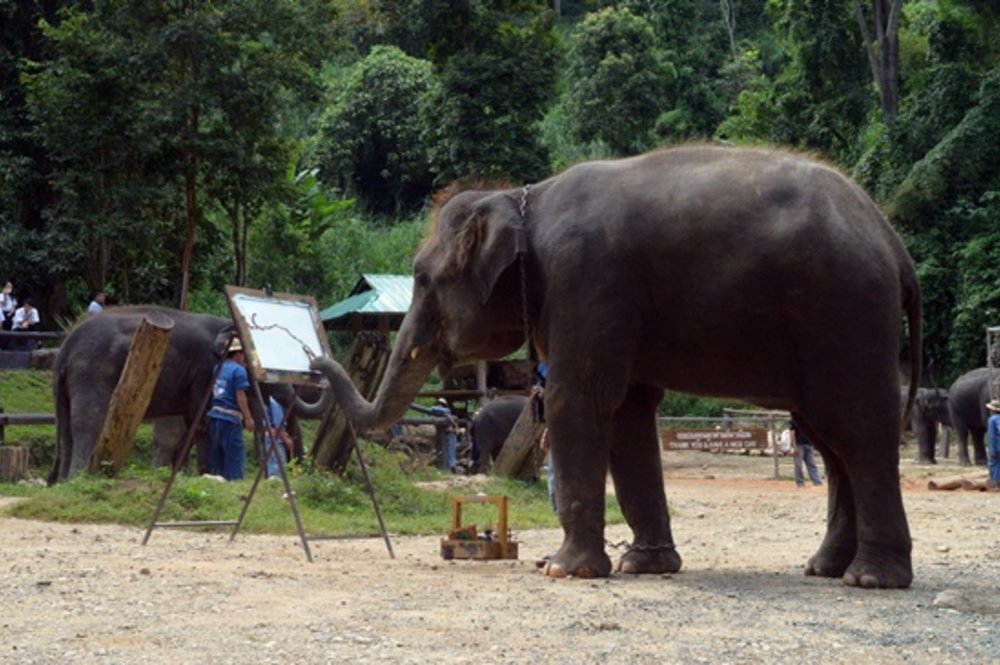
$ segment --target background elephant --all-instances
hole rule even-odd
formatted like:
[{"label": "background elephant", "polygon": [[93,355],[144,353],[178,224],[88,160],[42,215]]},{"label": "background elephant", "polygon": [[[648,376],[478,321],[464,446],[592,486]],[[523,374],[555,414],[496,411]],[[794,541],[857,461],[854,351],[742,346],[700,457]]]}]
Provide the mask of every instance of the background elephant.
[{"label": "background elephant", "polygon": [[[918,388],[910,414],[909,425],[917,440],[917,462],[932,464],[936,463],[936,452],[938,425],[942,425],[944,429],[941,451],[942,456],[947,457],[951,426],[949,407],[948,391],[940,388]],[[903,401],[905,406],[908,389],[904,388]]]},{"label": "background elephant", "polygon": [[[54,391],[57,431],[56,457],[48,480],[50,484],[66,479],[87,465],[106,417],[111,395],[121,375],[133,335],[145,314],[155,312],[168,316],[174,323],[160,374],[145,416],[154,421],[154,462],[169,464],[191,422],[198,420],[203,414],[198,411],[232,327],[228,319],[158,307],[124,307],[110,309],[87,319],[72,330],[61,345],[54,372]],[[199,473],[207,469],[207,433],[198,439],[198,461]],[[303,403],[296,403],[296,414],[313,417],[325,407],[321,402],[310,407]],[[286,386],[276,389],[287,400],[291,390]]]},{"label": "background elephant", "polygon": [[314,364],[328,375],[341,407],[357,428],[384,427],[400,418],[430,372],[439,364],[445,369],[464,361],[505,357],[523,344],[528,333],[549,366],[545,408],[564,542],[543,571],[550,576],[607,576],[612,567],[604,548],[605,480],[610,469],[621,509],[633,533],[633,544],[617,564],[622,572],[660,574],[681,569],[667,511],[655,412],[666,388],[702,395],[740,399],[767,408],[789,410],[823,454],[829,472],[827,537],[805,567],[808,575],[841,576],[848,585],[903,588],[912,582],[911,543],[898,482],[900,424],[897,367],[905,318],[910,333],[911,403],[919,383],[921,352],[920,293],[913,265],[900,239],[870,199],[838,171],[805,158],[771,150],[689,146],[619,160],[582,163],[531,187],[442,193],[433,215],[432,232],[415,257],[413,297],[373,403],[361,397],[340,365],[324,358]]},{"label": "background elephant", "polygon": [[970,371],[958,377],[949,389],[949,416],[956,433],[959,464],[969,465],[968,441],[971,434],[975,465],[985,465],[987,461],[984,440],[987,422],[989,415],[985,405],[990,399],[989,369],[984,367]]},{"label": "background elephant", "polygon": [[491,400],[477,411],[470,424],[469,429],[471,440],[478,450],[478,470],[489,471],[500,450],[525,406],[529,403],[529,397],[517,395],[503,395]]}]

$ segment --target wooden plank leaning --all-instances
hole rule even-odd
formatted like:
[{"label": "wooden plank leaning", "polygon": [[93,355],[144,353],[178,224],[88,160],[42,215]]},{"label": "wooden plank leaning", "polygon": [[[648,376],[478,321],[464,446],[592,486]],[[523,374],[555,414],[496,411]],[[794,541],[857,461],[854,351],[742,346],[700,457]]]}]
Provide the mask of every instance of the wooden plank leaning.
[{"label": "wooden plank leaning", "polygon": [[544,456],[540,449],[540,439],[545,428],[544,423],[535,422],[532,403],[528,401],[503,444],[492,470],[493,475],[505,475],[524,480],[536,478]]},{"label": "wooden plank leaning", "polygon": [[122,373],[110,401],[107,415],[88,467],[91,472],[103,470],[113,475],[120,470],[132,448],[135,435],[148,407],[161,370],[168,343],[174,324],[172,319],[160,313],[151,312],[145,315],[134,335]]}]

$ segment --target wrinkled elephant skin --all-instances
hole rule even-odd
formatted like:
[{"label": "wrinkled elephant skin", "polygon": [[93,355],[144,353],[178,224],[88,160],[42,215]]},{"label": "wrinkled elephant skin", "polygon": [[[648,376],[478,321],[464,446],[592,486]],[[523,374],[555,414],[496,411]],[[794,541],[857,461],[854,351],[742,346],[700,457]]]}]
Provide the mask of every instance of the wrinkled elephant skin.
[{"label": "wrinkled elephant skin", "polygon": [[316,364],[328,377],[345,414],[359,427],[386,426],[400,418],[434,366],[507,356],[524,342],[525,313],[537,347],[550,366],[545,404],[564,543],[545,568],[551,576],[607,576],[613,567],[604,549],[605,478],[610,469],[620,506],[635,538],[618,567],[628,573],[664,573],[680,569],[666,505],[655,413],[665,389],[730,398],[791,412],[824,456],[829,474],[827,536],[806,567],[807,574],[843,577],[845,583],[865,587],[906,587],[912,582],[911,542],[898,483],[900,429],[897,365],[905,323],[910,332],[911,403],[919,381],[921,349],[920,293],[911,259],[901,241],[867,194],[827,165],[778,151],[697,146],[659,151],[627,159],[581,163],[526,190],[473,190],[441,195],[431,234],[414,261],[414,293],[375,401],[361,399],[342,367],[326,359]]}]

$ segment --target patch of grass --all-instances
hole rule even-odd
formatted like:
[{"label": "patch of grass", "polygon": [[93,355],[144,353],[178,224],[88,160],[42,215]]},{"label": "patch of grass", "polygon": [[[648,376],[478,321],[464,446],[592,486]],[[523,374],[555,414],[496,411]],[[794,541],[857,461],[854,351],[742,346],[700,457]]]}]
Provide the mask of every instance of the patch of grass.
[{"label": "patch of grass", "polygon": [[[549,504],[544,481],[529,483],[503,478],[490,478],[475,487],[456,487],[447,481],[454,478],[426,468],[410,473],[408,458],[367,442],[363,447],[377,497],[389,532],[397,534],[444,534],[451,526],[452,496],[479,493],[509,496],[509,525],[515,530],[559,526]],[[146,528],[169,477],[169,469],[149,470],[133,465],[114,478],[83,474],[51,488],[0,484],[0,494],[28,497],[7,510],[15,517],[71,522],[96,522],[125,524]],[[357,535],[378,533],[378,524],[360,467],[353,456],[344,477],[292,464],[289,474],[305,530],[314,535]],[[236,520],[254,478],[227,483],[182,474],[178,476],[161,513],[160,521],[187,520]],[[281,481],[261,481],[240,531],[250,533],[293,534],[297,533]],[[496,507],[471,505],[463,509],[463,523],[475,523],[481,530],[496,525]],[[608,521],[613,523],[622,519],[615,500],[609,498]]]}]

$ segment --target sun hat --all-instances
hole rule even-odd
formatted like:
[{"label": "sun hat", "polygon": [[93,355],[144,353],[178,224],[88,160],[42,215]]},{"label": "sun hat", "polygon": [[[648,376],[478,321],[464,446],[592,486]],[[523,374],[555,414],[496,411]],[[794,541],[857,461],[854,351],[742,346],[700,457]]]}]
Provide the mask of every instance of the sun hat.
[{"label": "sun hat", "polygon": [[231,341],[227,350],[231,353],[241,351],[243,351],[242,343],[239,337],[234,337]]},{"label": "sun hat", "polygon": [[992,411],[1000,412],[1000,400],[992,400],[986,403],[986,408]]}]

